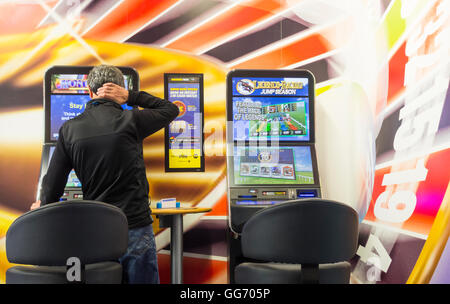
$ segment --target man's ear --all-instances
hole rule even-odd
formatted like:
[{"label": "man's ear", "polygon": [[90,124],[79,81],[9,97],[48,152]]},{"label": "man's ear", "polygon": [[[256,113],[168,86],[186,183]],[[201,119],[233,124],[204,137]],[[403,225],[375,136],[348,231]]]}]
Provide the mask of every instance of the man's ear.
[{"label": "man's ear", "polygon": [[95,96],[94,95],[90,87],[88,87],[89,91],[89,95],[91,99]]}]

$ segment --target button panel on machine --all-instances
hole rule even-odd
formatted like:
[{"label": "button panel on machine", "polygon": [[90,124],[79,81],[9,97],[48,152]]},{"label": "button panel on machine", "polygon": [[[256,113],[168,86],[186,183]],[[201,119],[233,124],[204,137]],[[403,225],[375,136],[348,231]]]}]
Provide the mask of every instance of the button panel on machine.
[{"label": "button panel on machine", "polygon": [[78,190],[66,190],[63,194],[60,200],[60,201],[75,200],[81,200],[83,199],[83,195],[82,191]]},{"label": "button panel on machine", "polygon": [[287,192],[285,191],[263,191],[262,194],[264,196],[286,196]]}]

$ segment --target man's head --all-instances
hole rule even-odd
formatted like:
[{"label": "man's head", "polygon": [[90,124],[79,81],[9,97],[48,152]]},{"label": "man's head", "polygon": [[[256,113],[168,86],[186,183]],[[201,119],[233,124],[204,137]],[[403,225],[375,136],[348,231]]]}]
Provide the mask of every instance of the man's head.
[{"label": "man's head", "polygon": [[113,83],[118,85],[122,87],[125,87],[124,81],[124,77],[121,71],[117,67],[109,65],[103,65],[103,64],[93,68],[88,74],[87,83],[90,91],[91,99],[95,95],[97,95],[97,90],[101,87],[106,83]]}]

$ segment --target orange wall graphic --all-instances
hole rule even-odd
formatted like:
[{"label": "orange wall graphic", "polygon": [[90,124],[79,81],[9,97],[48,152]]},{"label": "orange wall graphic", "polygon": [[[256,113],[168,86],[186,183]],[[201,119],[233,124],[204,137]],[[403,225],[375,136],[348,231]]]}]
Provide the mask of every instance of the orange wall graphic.
[{"label": "orange wall graphic", "polygon": [[[205,173],[164,173],[164,130],[144,140],[144,153],[152,203],[166,197],[175,197],[185,204],[214,208],[207,215],[185,216],[184,283],[228,283],[225,133],[225,78],[228,70],[240,68],[277,69],[308,69],[316,76],[317,95],[349,81],[361,84],[370,99],[377,131],[374,187],[368,210],[360,226],[360,246],[353,260],[352,283],[409,283],[450,282],[450,275],[443,275],[450,249],[448,244],[450,141],[450,109],[448,89],[450,67],[449,38],[449,0],[413,1],[387,0],[373,1],[251,0],[245,1],[193,0],[49,1],[8,1],[0,4],[0,282],[4,283],[4,273],[10,265],[6,259],[4,237],[9,226],[16,217],[28,210],[36,195],[44,130],[42,81],[45,70],[54,65],[94,65],[102,63],[133,67],[139,72],[141,89],[160,97],[164,95],[163,73],[204,73],[204,91]],[[154,221],[162,283],[170,283],[169,239],[166,231],[160,229]]]}]

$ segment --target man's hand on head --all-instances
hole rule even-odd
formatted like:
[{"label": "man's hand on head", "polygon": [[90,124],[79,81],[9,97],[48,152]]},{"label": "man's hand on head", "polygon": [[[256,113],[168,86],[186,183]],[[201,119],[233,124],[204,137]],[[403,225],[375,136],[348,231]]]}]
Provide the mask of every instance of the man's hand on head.
[{"label": "man's hand on head", "polygon": [[96,94],[99,98],[103,98],[112,100],[121,105],[126,103],[128,99],[128,90],[120,86],[113,83],[105,83],[102,87],[97,90],[97,94]]},{"label": "man's hand on head", "polygon": [[36,201],[31,205],[30,210],[33,210],[39,208],[41,204],[41,202],[42,201],[38,200]]}]

